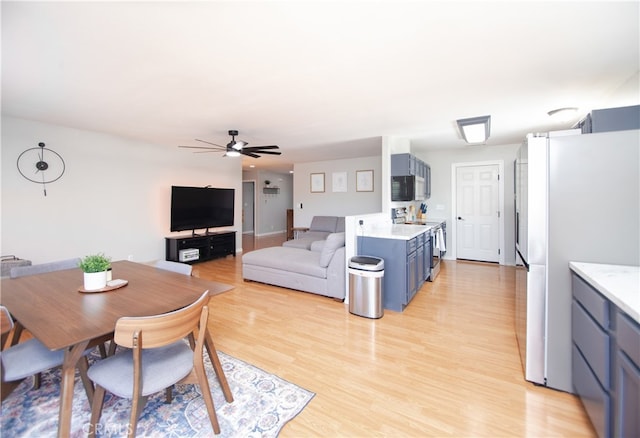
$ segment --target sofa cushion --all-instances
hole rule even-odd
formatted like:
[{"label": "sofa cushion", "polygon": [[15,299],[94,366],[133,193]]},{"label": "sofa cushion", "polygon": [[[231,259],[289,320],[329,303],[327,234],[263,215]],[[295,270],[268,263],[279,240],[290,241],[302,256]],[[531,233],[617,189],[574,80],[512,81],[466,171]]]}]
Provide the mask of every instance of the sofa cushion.
[{"label": "sofa cushion", "polygon": [[311,251],[318,252],[322,252],[322,250],[325,244],[326,240],[318,240],[320,241],[316,241],[312,242],[310,249]]},{"label": "sofa cushion", "polygon": [[305,249],[309,250],[314,242],[319,241],[323,241],[331,233],[327,232],[309,231],[302,234],[297,239],[290,240],[283,242],[282,246],[288,247]]},{"label": "sofa cushion", "polygon": [[328,236],[321,251],[320,256],[319,262],[321,267],[327,267],[331,261],[334,254],[338,248],[345,246],[345,233],[343,232],[341,233],[333,233]]},{"label": "sofa cushion", "polygon": [[321,278],[326,278],[326,266],[321,268],[319,260],[321,254],[304,249],[285,247],[280,247],[270,247],[248,252],[242,256],[242,263],[245,265],[254,265],[313,276]]},{"label": "sofa cushion", "polygon": [[337,216],[314,216],[311,223],[309,227],[309,231],[323,231],[327,232],[332,233],[336,231],[337,220]]}]

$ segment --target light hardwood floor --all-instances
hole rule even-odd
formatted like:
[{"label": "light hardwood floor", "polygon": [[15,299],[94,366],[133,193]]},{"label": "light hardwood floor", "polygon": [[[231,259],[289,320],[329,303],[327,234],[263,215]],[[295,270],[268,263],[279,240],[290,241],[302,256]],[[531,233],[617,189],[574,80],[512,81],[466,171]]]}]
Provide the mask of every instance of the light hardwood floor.
[{"label": "light hardwood floor", "polygon": [[[315,295],[242,280],[240,255],[194,265],[194,275],[234,285],[235,290],[211,298],[210,328],[217,348],[316,393],[306,408],[282,429],[281,437],[460,436],[503,437],[596,436],[578,399],[570,394],[536,386],[524,380],[514,332],[514,268],[470,262],[445,261],[436,282],[425,284],[403,313],[387,311],[380,320],[372,320],[350,314],[343,303]],[[242,243],[245,251],[261,247],[259,239],[250,247]],[[262,246],[280,243],[272,236]]]}]

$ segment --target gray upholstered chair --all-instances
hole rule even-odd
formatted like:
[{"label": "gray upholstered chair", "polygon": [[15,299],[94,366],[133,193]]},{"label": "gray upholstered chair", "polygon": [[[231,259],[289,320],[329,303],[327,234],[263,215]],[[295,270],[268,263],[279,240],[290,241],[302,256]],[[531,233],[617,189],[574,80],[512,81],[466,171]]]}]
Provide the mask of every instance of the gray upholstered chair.
[{"label": "gray upholstered chair", "polygon": [[10,278],[17,278],[25,276],[70,269],[77,268],[81,258],[72,258],[74,259],[69,259],[34,265],[15,267],[10,270]]},{"label": "gray upholstered chair", "polygon": [[[97,424],[101,415],[106,390],[119,397],[131,399],[132,403],[128,432],[129,437],[135,436],[138,419],[146,403],[148,396],[179,383],[198,383],[203,396],[213,430],[217,435],[220,431],[203,362],[203,347],[208,336],[207,327],[209,292],[205,291],[198,300],[186,307],[166,314],[144,317],[122,317],[116,323],[114,338],[116,343],[126,349],[94,364],[89,368],[88,375],[95,384],[95,389],[90,423],[89,436],[95,436]],[[222,387],[229,387],[221,367],[215,370]],[[196,331],[197,337],[193,348],[183,339],[188,335],[192,341]],[[217,355],[214,346],[210,344],[210,354]]]},{"label": "gray upholstered chair", "polygon": [[154,265],[156,268],[174,272],[190,276],[192,273],[192,266],[187,264],[172,261],[162,260],[158,260]]},{"label": "gray upholstered chair", "polygon": [[[36,339],[32,338],[10,347],[4,350],[0,353],[0,358],[2,374],[2,390],[1,399],[4,400],[22,379],[32,376],[36,376],[42,372],[62,365],[64,358],[64,350],[59,350],[51,351]],[[13,322],[10,313],[6,307],[0,306],[1,317],[6,321],[7,333],[13,328]],[[86,390],[89,383],[86,376],[87,367],[86,356],[78,363]],[[87,393],[89,398],[91,393]]]}]

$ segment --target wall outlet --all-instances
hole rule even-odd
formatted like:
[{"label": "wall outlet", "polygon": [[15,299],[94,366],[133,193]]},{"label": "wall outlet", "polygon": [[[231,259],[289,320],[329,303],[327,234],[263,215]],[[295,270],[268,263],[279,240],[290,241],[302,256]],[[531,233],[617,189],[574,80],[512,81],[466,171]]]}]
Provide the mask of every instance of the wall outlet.
[{"label": "wall outlet", "polygon": [[127,260],[129,261],[133,261],[133,255],[128,255]]}]

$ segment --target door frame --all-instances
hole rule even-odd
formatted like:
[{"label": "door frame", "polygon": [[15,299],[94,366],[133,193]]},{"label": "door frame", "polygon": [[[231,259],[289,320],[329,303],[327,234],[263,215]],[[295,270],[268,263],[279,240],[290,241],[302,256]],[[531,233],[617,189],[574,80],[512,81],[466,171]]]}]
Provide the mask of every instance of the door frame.
[{"label": "door frame", "polygon": [[[253,204],[253,231],[254,237],[257,233],[257,225],[256,221],[257,217],[257,201],[256,186],[257,188],[256,180],[243,180],[241,184],[247,183],[252,184],[253,188],[253,198],[251,201]],[[241,234],[245,234],[243,228],[241,225]],[[243,198],[241,208],[244,209],[244,200]]]},{"label": "door frame", "polygon": [[452,198],[451,207],[452,215],[451,219],[452,223],[451,232],[451,256],[457,260],[457,169],[463,167],[472,167],[490,165],[497,165],[499,177],[498,183],[499,195],[499,211],[500,211],[498,236],[499,234],[499,265],[505,265],[505,238],[504,234],[505,226],[504,185],[505,181],[504,168],[504,160],[490,160],[488,161],[466,162],[456,163],[452,163],[451,168],[451,194]]}]

